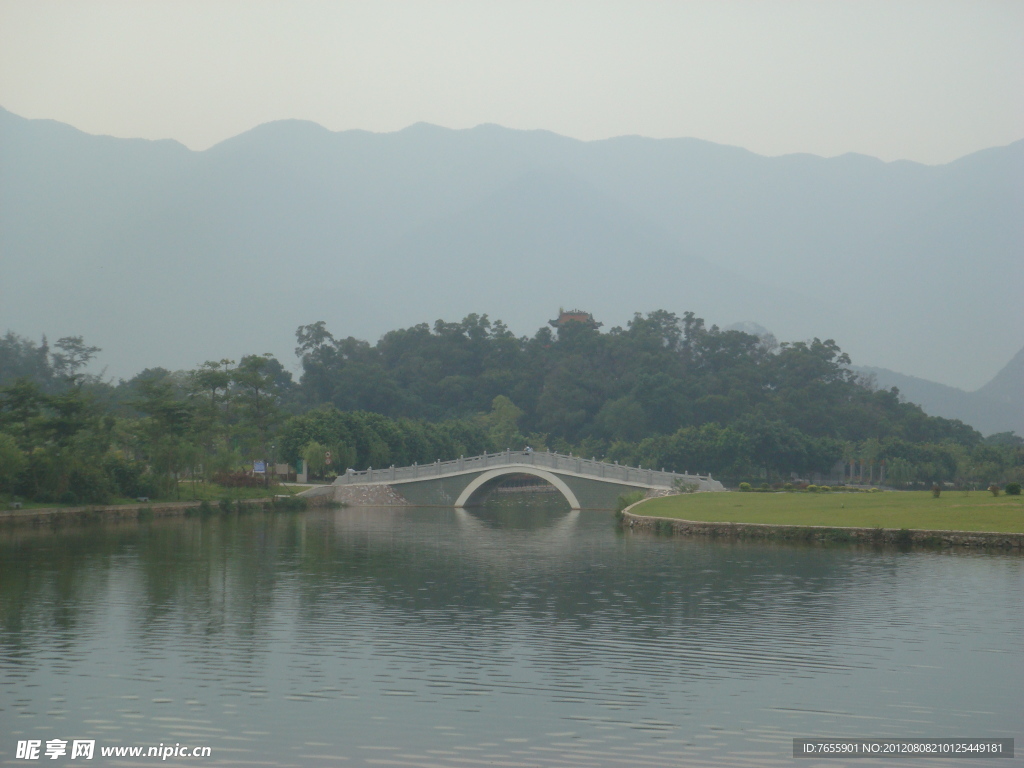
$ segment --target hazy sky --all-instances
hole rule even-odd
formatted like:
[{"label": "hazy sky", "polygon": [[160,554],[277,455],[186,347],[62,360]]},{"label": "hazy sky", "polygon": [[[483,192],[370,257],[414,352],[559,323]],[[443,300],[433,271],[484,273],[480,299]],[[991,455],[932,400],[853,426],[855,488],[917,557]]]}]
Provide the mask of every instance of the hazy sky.
[{"label": "hazy sky", "polygon": [[542,128],[587,140],[631,133],[654,137],[692,136],[772,154],[802,151],[830,156],[850,151],[936,163],[1024,137],[1024,1],[856,0],[714,2],[484,1],[461,2],[188,0],[124,2],[0,0],[0,105],[25,117],[58,119],[89,132],[127,137],[174,138],[198,150],[264,122],[284,118],[307,118],[332,129],[396,130],[420,120],[459,129],[489,122],[516,128]]}]

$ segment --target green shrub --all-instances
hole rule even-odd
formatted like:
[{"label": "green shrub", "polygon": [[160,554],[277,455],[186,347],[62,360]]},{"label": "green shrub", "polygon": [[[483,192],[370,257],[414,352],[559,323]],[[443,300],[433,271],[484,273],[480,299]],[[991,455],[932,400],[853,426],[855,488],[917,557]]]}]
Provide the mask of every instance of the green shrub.
[{"label": "green shrub", "polygon": [[994,497],[998,497],[1000,492],[999,486],[995,484],[991,484],[988,488],[988,490]]},{"label": "green shrub", "polygon": [[751,492],[752,488],[749,482],[741,482],[739,485],[739,491],[744,492]]},{"label": "green shrub", "polygon": [[673,488],[676,493],[696,493],[699,489],[699,483],[689,482],[682,478],[677,478],[673,483]]},{"label": "green shrub", "polygon": [[806,490],[811,493],[817,493],[819,490],[819,486],[812,484],[807,486]]},{"label": "green shrub", "polygon": [[626,509],[629,506],[642,500],[646,497],[646,491],[638,490],[626,494],[620,495],[617,500],[616,512],[620,513]]},{"label": "green shrub", "polygon": [[1007,483],[1004,489],[1006,494],[1009,495],[1017,496],[1021,495],[1021,484],[1016,482],[1010,482],[1012,483]]},{"label": "green shrub", "polygon": [[938,483],[934,483],[932,487],[931,491],[933,498],[939,498],[941,494],[941,488]]},{"label": "green shrub", "polygon": [[75,500],[67,503],[108,504],[112,499],[113,495],[112,484],[107,474],[98,466],[82,462],[74,465],[68,475],[68,489],[62,496],[62,502],[67,494],[72,494]]},{"label": "green shrub", "polygon": [[819,486],[819,492],[831,492],[832,490],[831,486],[825,485],[821,485],[823,486]]},{"label": "green shrub", "polygon": [[140,462],[133,462],[115,454],[109,454],[103,460],[101,466],[115,486],[118,493],[122,496],[132,498],[144,496],[152,498],[158,496],[158,484],[152,474],[146,471],[145,465]]},{"label": "green shrub", "polygon": [[784,484],[783,489],[786,491],[793,491],[794,487],[792,483],[788,482]]},{"label": "green shrub", "polygon": [[909,530],[904,528],[899,530],[895,535],[894,542],[898,548],[904,551],[908,550],[911,546],[913,542],[912,535]]}]

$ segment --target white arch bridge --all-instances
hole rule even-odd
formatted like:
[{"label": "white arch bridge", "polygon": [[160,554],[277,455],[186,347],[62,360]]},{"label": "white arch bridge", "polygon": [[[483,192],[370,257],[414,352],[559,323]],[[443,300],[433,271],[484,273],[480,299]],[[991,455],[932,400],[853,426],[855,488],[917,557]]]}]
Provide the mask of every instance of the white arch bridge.
[{"label": "white arch bridge", "polygon": [[311,496],[335,492],[335,498],[351,498],[351,492],[341,490],[346,486],[371,488],[378,487],[385,492],[376,494],[379,499],[393,498],[395,503],[407,502],[419,506],[447,506],[460,508],[478,505],[488,493],[511,476],[533,476],[550,484],[565,497],[572,509],[613,509],[620,495],[639,490],[647,492],[671,491],[685,484],[699,491],[724,491],[724,486],[709,475],[670,472],[626,466],[549,452],[506,451],[430,464],[347,472],[336,479],[332,487],[310,491]]}]

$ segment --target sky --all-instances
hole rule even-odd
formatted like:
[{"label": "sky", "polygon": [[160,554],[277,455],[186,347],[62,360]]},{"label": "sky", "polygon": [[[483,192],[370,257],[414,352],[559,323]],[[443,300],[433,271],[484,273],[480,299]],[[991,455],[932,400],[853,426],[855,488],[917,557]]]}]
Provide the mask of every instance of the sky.
[{"label": "sky", "polygon": [[850,152],[936,164],[1024,137],[1024,3],[1019,0],[845,0],[725,0],[682,2],[604,2],[600,0],[373,2],[254,0],[92,1],[0,0],[0,106],[24,117],[57,119],[87,132],[125,137],[173,138],[198,151],[267,121],[290,118],[312,120],[332,130],[394,131],[420,121],[460,129],[491,122],[518,129],[543,129],[585,140],[635,134],[657,138],[695,137],[773,155],[801,152],[832,156]]}]

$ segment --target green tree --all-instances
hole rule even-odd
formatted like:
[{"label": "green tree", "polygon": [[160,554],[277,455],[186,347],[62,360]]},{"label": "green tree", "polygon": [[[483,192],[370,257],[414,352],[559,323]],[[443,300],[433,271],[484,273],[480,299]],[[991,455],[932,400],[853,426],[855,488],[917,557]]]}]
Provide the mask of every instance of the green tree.
[{"label": "green tree", "polygon": [[211,421],[216,422],[223,418],[222,405],[228,402],[227,396],[232,380],[232,366],[234,361],[225,359],[218,361],[207,361],[198,368],[189,372],[190,387],[194,396],[205,398],[208,407],[207,412]]},{"label": "green tree", "polygon": [[270,431],[280,418],[281,365],[270,353],[262,355],[249,355],[242,358],[232,373],[232,385],[243,432],[248,439],[249,453],[252,458],[262,459],[267,457]]},{"label": "green tree", "polygon": [[912,463],[902,457],[898,457],[889,462],[888,477],[889,482],[898,487],[905,487],[917,479],[917,472]]},{"label": "green tree", "polygon": [[189,441],[194,412],[189,403],[180,396],[172,379],[168,376],[154,377],[140,379],[137,383],[138,398],[133,402],[136,409],[144,415],[138,426],[146,456],[160,480],[161,492],[173,494],[176,498],[180,498],[179,477],[186,470],[194,454]]},{"label": "green tree", "polygon": [[59,377],[71,380],[79,379],[83,376],[80,372],[101,350],[97,347],[87,345],[81,336],[60,338],[55,344],[56,352],[51,353],[52,367],[55,374]]},{"label": "green tree", "polygon": [[28,462],[26,455],[22,452],[13,436],[0,432],[0,493],[13,493],[20,479],[22,472],[27,468]]},{"label": "green tree", "polygon": [[323,444],[315,441],[311,441],[303,448],[302,457],[306,463],[307,469],[311,474],[322,477],[325,470],[327,449]]},{"label": "green tree", "polygon": [[519,408],[506,395],[498,395],[492,401],[491,410],[486,419],[488,434],[492,450],[499,451],[509,448],[518,449],[525,444],[526,438],[521,434],[518,424],[523,415],[523,411]]}]

